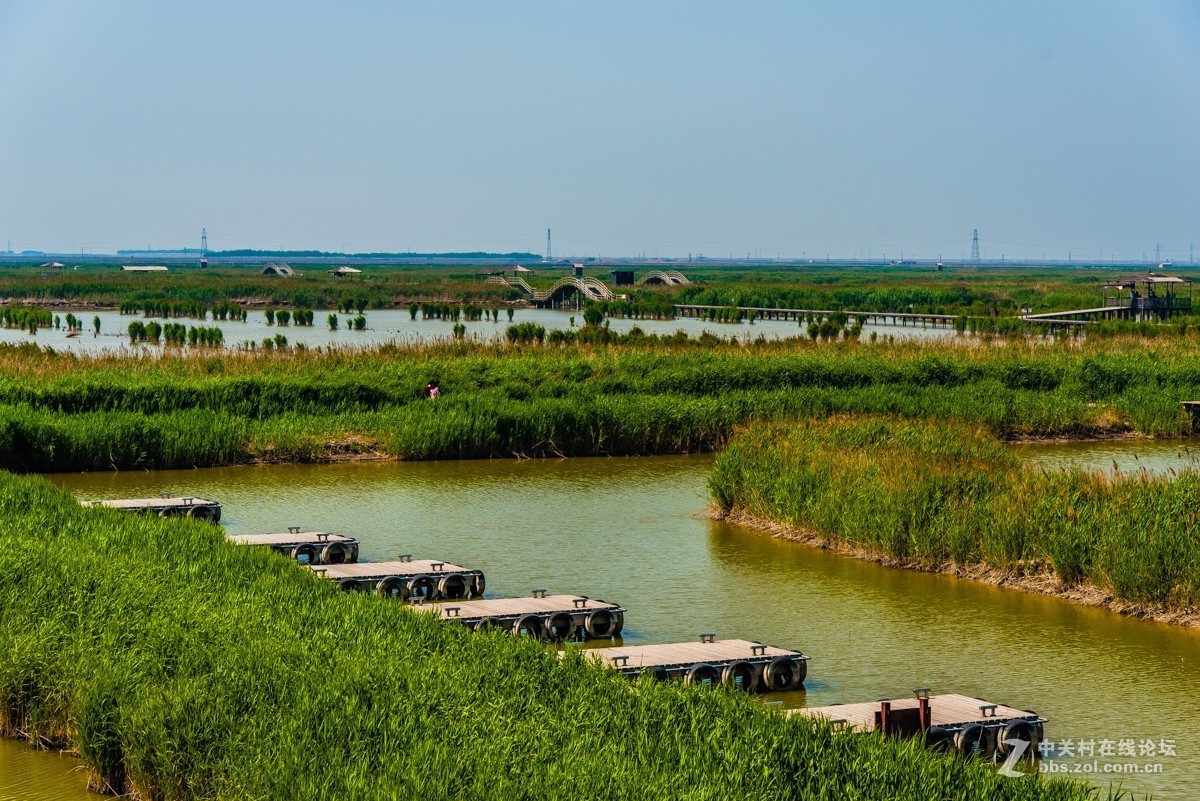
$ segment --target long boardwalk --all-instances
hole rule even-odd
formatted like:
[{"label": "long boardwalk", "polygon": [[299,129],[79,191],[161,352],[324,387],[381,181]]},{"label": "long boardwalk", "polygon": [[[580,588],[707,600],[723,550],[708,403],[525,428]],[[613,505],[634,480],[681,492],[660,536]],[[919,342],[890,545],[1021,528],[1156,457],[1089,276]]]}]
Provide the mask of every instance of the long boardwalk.
[{"label": "long boardwalk", "polygon": [[[780,320],[797,321],[810,318],[821,321],[838,312],[834,310],[773,308],[769,307],[729,307],[708,305],[680,304],[675,306],[677,316],[701,318],[707,317],[709,311],[718,311],[730,308],[736,308],[747,317],[752,313],[758,320]],[[924,313],[875,312],[846,310],[842,312],[852,321],[860,320],[865,323],[886,324],[901,326],[944,328],[954,328],[956,315]]]}]

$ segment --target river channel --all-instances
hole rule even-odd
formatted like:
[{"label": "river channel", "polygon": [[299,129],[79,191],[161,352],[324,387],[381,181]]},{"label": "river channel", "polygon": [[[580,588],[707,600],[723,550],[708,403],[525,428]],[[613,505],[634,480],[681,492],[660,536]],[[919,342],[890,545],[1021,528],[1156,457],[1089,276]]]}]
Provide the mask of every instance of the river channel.
[{"label": "river channel", "polygon": [[[1170,799],[1192,799],[1200,782],[1200,631],[1119,616],[1052,598],[949,577],[896,570],[794,544],[705,517],[705,487],[711,456],[642,458],[267,466],[178,471],[54,475],[47,478],[83,498],[145,496],[168,490],[216,498],[225,505],[223,524],[232,532],[277,532],[292,524],[359,537],[364,559],[382,560],[406,551],[484,569],[490,596],[521,595],[536,587],[621,602],[627,609],[625,643],[690,640],[703,631],[801,649],[812,657],[806,691],[779,698],[789,707],[906,696],[915,686],[966,694],[1037,711],[1049,719],[1046,737],[1054,745],[1042,766]],[[41,800],[90,798],[64,777],[63,758],[7,743],[0,751],[0,796]],[[1087,447],[1126,449],[1116,458],[1143,463],[1153,455],[1157,469],[1185,466],[1191,456],[1173,443],[1102,443],[1098,446],[1022,446],[1025,456],[1048,466],[1088,461]],[[1105,467],[1114,457],[1107,451],[1086,466]],[[28,791],[42,780],[46,792]]]}]

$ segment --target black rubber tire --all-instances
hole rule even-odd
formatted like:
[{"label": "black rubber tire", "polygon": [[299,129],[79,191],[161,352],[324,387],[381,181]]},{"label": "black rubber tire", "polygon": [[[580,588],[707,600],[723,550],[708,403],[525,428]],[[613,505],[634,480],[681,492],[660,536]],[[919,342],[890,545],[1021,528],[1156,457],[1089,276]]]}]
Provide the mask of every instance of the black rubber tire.
[{"label": "black rubber tire", "polygon": [[623,629],[624,621],[624,616],[622,611],[614,611],[612,612],[615,623],[614,629],[610,637],[614,639],[618,638],[620,636]]},{"label": "black rubber tire", "polygon": [[545,639],[554,642],[561,642],[571,638],[574,634],[576,626],[571,615],[566,612],[555,612],[546,617],[543,623],[543,635]]},{"label": "black rubber tire", "polygon": [[358,583],[356,580],[349,578],[344,578],[337,580],[339,588],[344,591],[354,591],[358,589]]},{"label": "black rubber tire", "polygon": [[512,624],[511,631],[514,636],[518,636],[531,637],[535,639],[542,639],[544,635],[544,628],[541,618],[536,615],[527,614],[520,617]]},{"label": "black rubber tire", "polygon": [[783,691],[797,689],[802,685],[799,678],[800,670],[796,660],[786,656],[780,656],[774,658],[768,663],[763,672],[763,688],[767,691]]},{"label": "black rubber tire", "polygon": [[485,590],[486,584],[485,578],[483,573],[476,573],[474,576],[474,581],[472,589],[472,596],[482,596]]},{"label": "black rubber tire", "polygon": [[614,616],[608,609],[596,609],[589,613],[585,619],[584,630],[588,637],[594,639],[603,639],[615,637],[616,625]]},{"label": "black rubber tire", "polygon": [[708,685],[714,686],[719,684],[721,676],[719,670],[715,667],[706,663],[699,663],[689,668],[684,675],[684,683],[689,686]]},{"label": "black rubber tire", "polygon": [[478,620],[473,626],[473,631],[477,632],[486,631],[504,631],[508,628],[504,623],[497,618],[491,617],[485,617]]},{"label": "black rubber tire", "polygon": [[201,506],[193,506],[188,509],[186,514],[189,518],[202,521],[209,521],[213,519],[214,515],[214,511],[211,507]]},{"label": "black rubber tire", "polygon": [[321,564],[326,565],[331,565],[344,564],[348,562],[348,548],[343,544],[339,542],[326,544],[322,549],[321,554]]},{"label": "black rubber tire", "polygon": [[390,576],[384,578],[376,584],[375,591],[380,597],[393,598],[403,601],[407,600],[409,596],[409,589],[407,584],[404,579],[394,576]]},{"label": "black rubber tire", "polygon": [[995,749],[995,740],[992,731],[978,723],[969,723],[955,733],[954,740],[955,747],[964,757],[985,759],[991,757]]},{"label": "black rubber tire", "polygon": [[996,736],[996,752],[1001,756],[1007,757],[1012,750],[1017,740],[1025,741],[1030,744],[1022,756],[1032,757],[1037,751],[1040,740],[1038,736],[1038,726],[1034,721],[1022,720],[1014,720],[1009,722],[999,730]]},{"label": "black rubber tire", "polygon": [[[291,554],[291,558],[303,564],[313,565],[318,563],[318,559],[316,549],[312,544],[306,543],[293,547]],[[302,555],[308,558],[306,562],[301,560]]]},{"label": "black rubber tire", "polygon": [[409,599],[422,599],[427,601],[432,600],[436,597],[437,590],[435,581],[433,577],[426,575],[418,575],[409,579],[407,586]]},{"label": "black rubber tire", "polygon": [[437,589],[437,597],[441,599],[462,599],[468,596],[470,584],[468,577],[456,573],[441,577],[438,582]]},{"label": "black rubber tire", "polygon": [[727,686],[749,693],[755,692],[759,683],[759,671],[757,667],[746,661],[736,661],[725,666],[721,673],[722,682]]}]

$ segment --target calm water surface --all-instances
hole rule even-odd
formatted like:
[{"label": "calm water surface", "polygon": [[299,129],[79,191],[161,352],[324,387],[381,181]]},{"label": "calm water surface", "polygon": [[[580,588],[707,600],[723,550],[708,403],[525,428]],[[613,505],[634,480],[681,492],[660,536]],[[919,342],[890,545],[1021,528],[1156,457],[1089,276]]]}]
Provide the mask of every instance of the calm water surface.
[{"label": "calm water surface", "polygon": [[88,793],[86,789],[86,775],[75,759],[65,755],[33,750],[24,744],[9,740],[0,739],[0,801],[102,801],[104,796]]},{"label": "calm water surface", "polygon": [[1154,474],[1167,474],[1184,469],[1200,469],[1200,438],[1176,440],[1143,440],[1025,444],[1013,446],[1017,453],[1032,463],[1050,468],[1069,467],[1110,472],[1116,471],[1126,475],[1144,471]]},{"label": "calm water surface", "polygon": [[[262,310],[251,311],[246,322],[199,321],[182,318],[171,322],[222,328],[228,348],[249,340],[260,344],[263,338],[283,334],[291,344],[301,343],[315,347],[330,344],[354,346],[366,346],[390,342],[411,343],[452,337],[452,322],[435,319],[411,319],[408,310],[379,310],[366,312],[368,329],[364,331],[347,330],[354,315],[339,315],[339,330],[331,331],[327,325],[328,310],[316,312],[313,327],[268,326]],[[80,336],[67,338],[65,330],[41,329],[34,335],[20,330],[0,328],[0,343],[28,342],[57,349],[88,353],[134,349],[156,352],[163,346],[143,343],[130,347],[127,334],[128,324],[135,320],[147,321],[140,315],[123,315],[112,311],[79,312],[87,330]],[[754,325],[713,323],[690,318],[657,321],[613,318],[609,322],[614,331],[626,332],[636,325],[647,333],[672,334],[681,329],[693,338],[707,331],[724,338],[731,336],[774,339],[804,335],[806,329],[794,322],[776,321],[756,321]],[[549,330],[570,328],[572,315],[577,326],[582,324],[582,312],[535,309],[516,309],[513,322],[536,322]],[[882,337],[938,338],[955,336],[953,329],[912,326],[864,325],[863,339],[875,332]],[[483,341],[503,337],[509,323],[505,314],[501,313],[499,322],[464,322],[468,337]],[[93,336],[92,320],[95,315],[101,318],[100,336]]]}]

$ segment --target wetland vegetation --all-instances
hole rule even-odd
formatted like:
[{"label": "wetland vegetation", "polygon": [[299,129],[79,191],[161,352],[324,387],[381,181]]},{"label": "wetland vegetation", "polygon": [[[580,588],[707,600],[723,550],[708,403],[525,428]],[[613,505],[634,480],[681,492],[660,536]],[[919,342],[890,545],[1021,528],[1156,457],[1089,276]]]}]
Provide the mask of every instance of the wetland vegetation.
[{"label": "wetland vegetation", "polygon": [[1095,796],[1082,785],[1003,777],[988,766],[905,742],[852,734],[783,715],[733,691],[688,688],[646,680],[634,683],[573,653],[564,659],[539,643],[442,624],[433,616],[371,595],[342,593],[295,563],[266,551],[231,546],[212,525],[86,509],[42,479],[0,475],[0,507],[8,536],[23,547],[0,549],[0,595],[6,599],[0,638],[0,727],[5,733],[75,750],[93,775],[93,786],[149,799],[238,798],[636,798],[1083,799]]},{"label": "wetland vegetation", "polygon": [[[870,413],[977,423],[1002,438],[1085,437],[1124,435],[1181,436],[1192,425],[1178,401],[1200,396],[1200,369],[1191,340],[1156,343],[1150,351],[1145,339],[1124,337],[1093,342],[915,343],[853,342],[687,340],[655,338],[611,344],[537,344],[536,331],[526,344],[457,342],[418,346],[382,346],[367,350],[303,349],[81,357],[24,346],[0,348],[0,467],[28,471],[185,467],[263,461],[307,461],[348,458],[426,459],[696,452],[719,448],[738,425],[753,420],[819,418],[838,413]],[[443,393],[435,403],[424,398],[422,387],[436,377]]]},{"label": "wetland vegetation", "polygon": [[1200,474],[1190,469],[1169,475],[1106,473],[1076,469],[1034,470],[983,427],[956,422],[837,416],[822,420],[752,425],[736,434],[718,457],[708,486],[721,515],[787,527],[796,538],[814,539],[899,565],[954,572],[984,566],[1017,583],[1047,578],[1068,588],[1088,585],[1121,602],[1174,612],[1194,611],[1200,599],[1200,546],[1194,536],[1199,514]]}]

